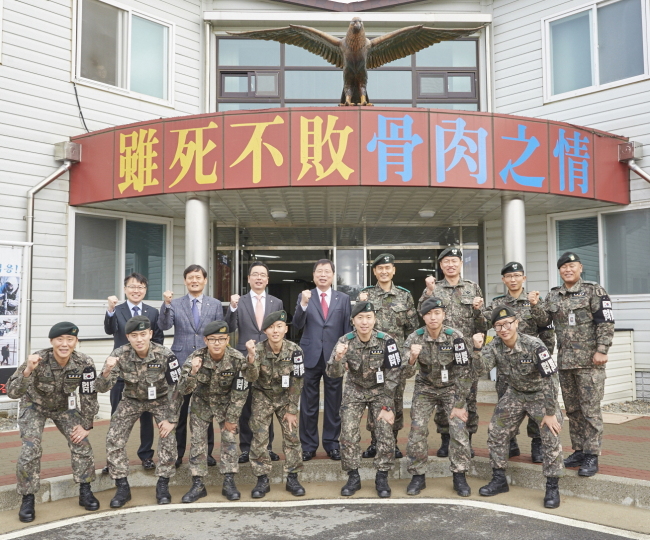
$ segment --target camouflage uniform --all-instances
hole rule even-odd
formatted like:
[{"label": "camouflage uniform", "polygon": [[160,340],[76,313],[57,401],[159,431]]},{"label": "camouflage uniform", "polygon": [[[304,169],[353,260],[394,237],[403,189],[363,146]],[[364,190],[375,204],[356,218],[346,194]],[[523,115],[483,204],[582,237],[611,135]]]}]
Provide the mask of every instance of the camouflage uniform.
[{"label": "camouflage uniform", "polygon": [[[607,354],[614,336],[614,320],[609,296],[603,287],[596,283],[580,280],[569,289],[564,285],[551,289],[544,302],[533,307],[532,311],[539,325],[553,323],[557,335],[559,376],[563,399],[569,422],[571,440],[574,451],[581,451],[587,454],[599,455],[602,441],[603,423],[600,405],[604,395],[605,365],[595,365],[592,358],[596,352]],[[575,325],[568,324],[574,319]]]},{"label": "camouflage uniform", "polygon": [[[393,285],[389,291],[384,291],[379,284],[366,288],[361,291],[368,294],[367,301],[372,303],[376,310],[376,317],[375,330],[387,333],[395,339],[400,350],[407,336],[418,327],[418,317],[411,293],[406,289]],[[396,439],[397,433],[404,427],[403,408],[403,397],[405,386],[405,380],[401,380],[395,390],[394,399],[394,405],[395,421],[392,428]],[[371,413],[367,416],[367,430],[374,433],[374,417]]]},{"label": "camouflage uniform", "polygon": [[[407,444],[408,472],[413,475],[425,475],[427,466],[428,454],[428,424],[434,408],[448,419],[453,408],[464,409],[473,381],[472,358],[468,348],[468,343],[461,333],[447,326],[443,326],[438,337],[434,340],[429,334],[426,327],[421,328],[408,336],[403,348],[403,378],[408,379],[416,373],[416,367],[420,367],[416,379],[411,411],[411,428]],[[465,472],[469,470],[470,458],[469,435],[464,422],[457,417],[449,421],[451,472]],[[415,363],[411,366],[408,361],[410,357],[410,349],[412,345],[421,345],[422,349]],[[442,381],[442,370],[444,366],[447,370],[447,382]]]},{"label": "camouflage uniform", "polygon": [[[488,445],[492,469],[505,469],[509,456],[509,443],[519,425],[527,415],[539,425],[545,416],[555,416],[560,424],[564,421],[557,397],[556,366],[549,352],[540,339],[517,332],[517,340],[513,349],[508,348],[500,338],[496,337],[478,353],[484,369],[488,371],[494,367],[505,376],[508,387],[496,406],[488,430]],[[540,432],[543,455],[543,472],[545,477],[562,477],[564,468],[562,450],[559,435],[554,435],[546,425]],[[542,376],[540,371],[542,362],[547,369],[547,376]]]},{"label": "camouflage uniform", "polygon": [[[212,359],[207,347],[201,348],[188,357],[183,367],[177,390],[182,395],[192,394],[190,409],[191,444],[189,463],[192,476],[207,476],[207,458],[208,450],[207,431],[214,418],[221,429],[221,449],[220,470],[222,474],[238,472],[238,451],[236,434],[224,429],[224,422],[237,424],[248,395],[248,383],[243,377],[242,372],[245,368],[245,357],[238,351],[228,345],[222,358],[217,361]],[[201,357],[202,363],[196,374],[191,374],[193,357]]]},{"label": "camouflage uniform", "polygon": [[[291,431],[284,417],[287,413],[297,415],[299,402],[303,384],[303,351],[299,346],[287,340],[283,340],[281,351],[276,355],[272,350],[269,343],[266,339],[255,346],[255,360],[253,364],[248,362],[244,376],[252,385],[252,400],[250,425],[253,435],[250,452],[250,460],[253,472],[257,476],[268,475],[273,467],[267,448],[269,440],[269,428],[274,412],[281,426],[283,435],[283,451],[285,455],[284,473],[296,473],[301,471],[303,467],[298,429],[295,425]],[[284,377],[288,378],[288,387],[282,385]]]},{"label": "camouflage uniform", "polygon": [[[143,412],[151,412],[157,425],[165,420],[176,425],[181,402],[178,392],[174,392],[176,385],[168,382],[166,372],[178,361],[172,351],[161,345],[151,342],[147,356],[141,359],[129,343],[114,350],[110,356],[119,358],[107,379],[101,374],[97,379],[96,387],[98,392],[105,392],[111,389],[119,377],[125,381],[123,397],[111,419],[106,439],[107,451],[107,460],[110,474],[113,479],[124,478],[128,476],[129,464],[125,447],[135,422],[139,419]],[[175,428],[166,438],[159,437],[158,446],[158,462],[155,475],[170,478],[175,474],[175,463],[177,455]],[[149,399],[148,393],[151,387],[156,388],[156,399]]]},{"label": "camouflage uniform", "polygon": [[[351,332],[340,338],[337,343],[348,343],[348,349],[340,361],[336,361],[336,345],[326,366],[326,374],[333,378],[342,378],[347,368],[348,373],[344,387],[341,408],[341,433],[340,438],[342,465],[344,471],[356,470],[360,467],[361,451],[359,446],[360,438],[359,424],[364,411],[368,407],[370,416],[375,420],[375,434],[377,438],[377,454],[374,460],[375,468],[379,471],[387,471],[392,469],[394,461],[394,442],[391,425],[386,422],[376,422],[376,418],[384,406],[392,407],[395,390],[401,379],[399,366],[387,369],[385,365],[385,360],[390,352],[387,347],[392,343],[394,348],[398,351],[396,341],[383,332],[373,330],[369,341],[364,343],[359,338],[357,332]],[[377,375],[380,371],[384,382],[378,382]]]},{"label": "camouflage uniform", "polygon": [[[17,491],[19,495],[36,494],[40,487],[40,474],[42,451],[41,440],[45,423],[48,418],[52,419],[58,429],[66,437],[71,453],[71,463],[74,481],[78,483],[89,483],[95,480],[95,468],[92,448],[87,436],[79,443],[73,443],[70,438],[73,428],[80,424],[86,431],[93,428],[93,420],[99,409],[97,395],[94,388],[95,376],[95,368],[93,360],[84,354],[74,351],[65,367],[61,367],[55,359],[52,347],[36,352],[42,359],[29,377],[24,377],[23,373],[28,364],[22,364],[10,378],[7,384],[7,396],[12,399],[20,399],[20,416],[18,422],[22,441],[22,445],[17,464]],[[71,395],[75,395],[75,409],[69,409],[68,400]],[[79,397],[74,394],[79,387]]]},{"label": "camouflage uniform", "polygon": [[[470,280],[460,279],[457,285],[453,286],[445,279],[435,283],[434,295],[442,300],[445,306],[445,324],[458,331],[469,339],[476,333],[487,333],[487,327],[482,310],[475,310],[472,305],[475,297],[484,297],[479,285]],[[477,396],[478,379],[475,375],[467,401],[467,409],[469,417],[466,425],[469,435],[476,433],[479,421],[476,402]],[[434,418],[438,433],[449,433],[448,418],[440,407]],[[420,311],[422,304],[426,299],[431,297],[425,288],[418,302],[418,311]]]}]

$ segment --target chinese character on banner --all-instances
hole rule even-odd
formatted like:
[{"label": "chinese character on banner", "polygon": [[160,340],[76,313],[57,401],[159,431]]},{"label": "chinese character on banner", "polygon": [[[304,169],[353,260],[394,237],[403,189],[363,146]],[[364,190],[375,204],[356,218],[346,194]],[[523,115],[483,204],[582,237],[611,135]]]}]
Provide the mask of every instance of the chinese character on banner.
[{"label": "chinese character on banner", "polygon": [[159,143],[156,133],[157,129],[140,129],[129,134],[120,133],[120,156],[119,177],[124,181],[117,185],[122,194],[130,185],[135,191],[142,192],[146,187],[159,185],[159,180],[153,177],[153,171],[159,168],[153,161],[159,155],[154,149],[154,145]]},{"label": "chinese character on banner", "polygon": [[522,186],[535,187],[539,188],[543,186],[545,177],[536,177],[520,175],[514,170],[518,167],[522,165],[532,156],[534,152],[540,145],[538,139],[534,136],[526,139],[526,132],[527,126],[518,124],[518,137],[510,137],[502,136],[502,139],[516,141],[526,143],[525,149],[516,161],[509,160],[506,166],[499,173],[505,185],[510,174],[514,182]]},{"label": "chinese character on banner", "polygon": [[394,174],[401,175],[402,181],[407,182],[412,179],[413,167],[413,149],[424,141],[419,135],[412,133],[413,118],[408,115],[401,117],[386,117],[378,114],[378,131],[367,144],[367,150],[371,152],[378,150],[378,182],[385,182],[388,177],[388,167],[400,167]]},{"label": "chinese character on banner", "polygon": [[277,114],[273,121],[267,122],[236,124],[232,124],[231,127],[253,127],[255,128],[249,142],[240,155],[230,166],[231,168],[241,162],[250,154],[252,154],[253,166],[253,183],[256,184],[260,182],[262,178],[262,145],[269,151],[276,166],[278,167],[282,165],[284,161],[283,155],[277,148],[262,140],[265,131],[268,126],[273,125],[284,124],[284,119]]},{"label": "chinese character on banner", "polygon": [[[323,117],[316,117],[311,120],[305,117],[300,118],[300,161],[302,168],[297,180],[301,180],[305,175],[309,171],[314,167],[317,174],[315,181],[319,181],[336,171],[347,181],[354,170],[343,162],[348,143],[348,137],[354,130],[349,125],[342,129],[334,129],[339,117],[328,114],[326,130],[323,134]],[[326,169],[322,166],[323,148],[327,145],[331,165]]]},{"label": "chinese character on banner", "polygon": [[[173,187],[183,180],[189,171],[194,163],[194,179],[197,184],[213,184],[217,182],[217,175],[216,171],[217,165],[215,157],[212,171],[206,174],[204,171],[204,157],[216,148],[216,144],[211,140],[204,142],[204,131],[218,128],[217,123],[211,122],[207,126],[198,128],[171,130],[170,133],[178,133],[178,141],[176,150],[173,161],[169,167],[170,171],[177,163],[181,164],[182,169],[173,183],[169,185],[169,189]],[[187,137],[190,132],[194,132],[194,141],[187,142]]]},{"label": "chinese character on banner", "polygon": [[558,129],[558,139],[552,154],[559,160],[559,187],[560,191],[566,191],[568,181],[568,191],[573,193],[576,187],[576,180],[582,193],[586,194],[589,189],[589,162],[591,157],[588,151],[588,146],[590,142],[587,136],[583,138],[578,131],[574,131],[572,138],[565,138],[565,129]]},{"label": "chinese character on banner", "polygon": [[[464,160],[470,175],[475,178],[479,186],[487,182],[487,154],[486,149],[487,131],[482,127],[475,130],[466,130],[466,120],[460,117],[455,120],[443,120],[442,124],[454,124],[454,128],[446,129],[442,126],[436,124],[436,179],[439,184],[446,180],[446,174],[457,166],[461,160]],[[446,167],[445,155],[453,151],[453,157],[450,164]],[[449,146],[445,146],[445,133],[453,133]],[[476,159],[470,156],[469,154],[475,155]]]}]

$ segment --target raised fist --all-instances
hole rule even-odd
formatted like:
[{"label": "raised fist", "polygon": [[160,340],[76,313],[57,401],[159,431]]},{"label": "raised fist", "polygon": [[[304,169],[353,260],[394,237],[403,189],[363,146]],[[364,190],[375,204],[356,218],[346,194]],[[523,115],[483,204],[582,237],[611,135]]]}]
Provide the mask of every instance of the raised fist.
[{"label": "raised fist", "polygon": [[422,349],[422,345],[418,344],[412,344],[410,347],[410,354],[411,358],[415,359],[418,358],[419,354],[420,354]]},{"label": "raised fist", "polygon": [[246,342],[246,347],[249,354],[250,355],[254,355],[255,353],[255,349],[256,341],[252,339],[251,339]]},{"label": "raised fist", "polygon": [[114,310],[119,300],[116,296],[110,296],[107,298],[108,304],[108,311],[112,313]]},{"label": "raised fist", "polygon": [[308,304],[311,297],[311,291],[309,290],[305,290],[302,292],[301,299],[301,305],[306,308]]},{"label": "raised fist", "polygon": [[42,358],[37,354],[33,354],[28,356],[26,361],[27,365],[24,371],[24,376],[29,376],[33,370],[37,367]]},{"label": "raised fist", "polygon": [[168,290],[163,293],[164,303],[170,305],[173,297],[173,292],[169,290]]},{"label": "raised fist", "polygon": [[477,296],[473,300],[473,308],[478,310],[479,309],[484,305],[484,302],[482,298]]},{"label": "raised fist", "polygon": [[430,275],[425,278],[425,283],[427,291],[429,295],[433,294],[435,287],[436,280],[434,276]]},{"label": "raised fist", "polygon": [[368,294],[365,292],[361,292],[360,294],[359,292],[358,299],[360,301],[367,301],[368,299]]},{"label": "raised fist", "polygon": [[484,337],[482,333],[478,333],[473,335],[473,340],[475,349],[476,348],[482,348],[484,341]]},{"label": "raised fist", "polygon": [[233,309],[237,308],[239,300],[240,300],[240,295],[236,294],[232,294],[230,298],[230,304]]},{"label": "raised fist", "polygon": [[195,356],[192,358],[191,365],[192,367],[191,372],[192,374],[196,374],[201,367],[202,365],[202,360],[200,356]]},{"label": "raised fist", "polygon": [[108,357],[106,360],[104,367],[110,371],[113,367],[114,368],[117,363],[118,359],[117,357]]},{"label": "raised fist", "polygon": [[336,347],[336,358],[339,360],[344,356],[348,349],[348,344],[346,343],[338,343]]},{"label": "raised fist", "polygon": [[540,295],[539,291],[532,291],[528,293],[528,299],[531,305],[533,306],[537,305],[539,301]]}]

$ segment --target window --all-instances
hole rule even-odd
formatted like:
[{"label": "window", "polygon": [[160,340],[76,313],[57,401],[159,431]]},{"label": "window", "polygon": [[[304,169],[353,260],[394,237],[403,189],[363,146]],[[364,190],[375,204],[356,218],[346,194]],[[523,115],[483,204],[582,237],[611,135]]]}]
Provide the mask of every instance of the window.
[{"label": "window", "polygon": [[611,2],[601,2],[575,13],[546,20],[545,25],[547,67],[546,80],[546,97],[560,96],[565,97],[611,86],[622,81],[630,81],[647,74],[645,53],[647,45],[644,35],[645,0],[618,0]]},{"label": "window", "polygon": [[[563,220],[557,221],[556,230],[556,256],[555,260],[559,259],[560,255],[568,251],[572,251],[580,257],[583,267],[582,280],[600,282],[599,255],[598,217],[589,217]],[[562,283],[558,276],[558,283]]]},{"label": "window", "polygon": [[79,5],[77,68],[76,78],[79,82],[98,84],[128,93],[133,93],[164,101],[170,101],[171,77],[170,61],[172,57],[172,47],[173,26],[151,18],[143,14],[120,8],[100,0],[80,0]]}]

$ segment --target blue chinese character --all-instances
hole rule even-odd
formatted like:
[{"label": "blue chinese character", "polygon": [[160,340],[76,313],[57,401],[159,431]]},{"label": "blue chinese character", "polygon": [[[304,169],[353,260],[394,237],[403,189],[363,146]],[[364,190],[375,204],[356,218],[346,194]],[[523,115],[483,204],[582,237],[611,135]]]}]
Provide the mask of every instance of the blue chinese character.
[{"label": "blue chinese character", "polygon": [[526,139],[526,126],[520,124],[518,127],[518,135],[516,138],[503,136],[502,139],[506,140],[510,140],[527,143],[525,150],[514,163],[510,159],[504,168],[499,173],[504,183],[507,183],[507,178],[510,173],[513,180],[520,185],[524,186],[541,188],[546,177],[535,177],[523,176],[515,172],[516,168],[524,164],[530,158],[533,153],[540,145],[538,139],[532,135],[530,139]]},{"label": "blue chinese character", "polygon": [[[455,129],[445,129],[441,126],[436,126],[436,177],[438,183],[444,182],[446,173],[454,168],[463,158],[471,176],[475,177],[478,184],[484,184],[487,180],[487,169],[486,146],[487,132],[483,127],[476,130],[465,130],[466,122],[460,117],[455,120],[446,120],[441,122],[455,124]],[[454,150],[453,160],[449,166],[445,169],[445,154]],[[449,146],[445,148],[445,132],[453,132],[453,137]],[[466,154],[466,152],[470,154],[477,154],[478,161]],[[469,134],[476,134],[475,141]]]},{"label": "blue chinese character", "polygon": [[367,145],[367,150],[373,152],[378,149],[379,182],[386,182],[388,175],[388,166],[397,166],[402,168],[394,172],[401,176],[403,181],[408,183],[412,178],[412,155],[414,147],[422,143],[423,139],[418,135],[412,133],[413,119],[408,115],[401,117],[387,117],[378,115],[378,128],[379,136],[375,133],[372,139]]},{"label": "blue chinese character", "polygon": [[574,131],[573,138],[565,139],[565,129],[559,129],[558,141],[552,154],[559,159],[560,191],[566,191],[566,180],[568,175],[568,182],[569,192],[574,192],[576,180],[583,181],[577,185],[583,194],[587,193],[589,187],[588,182],[588,172],[590,155],[587,151],[589,139],[586,135],[583,139],[578,131]]}]

